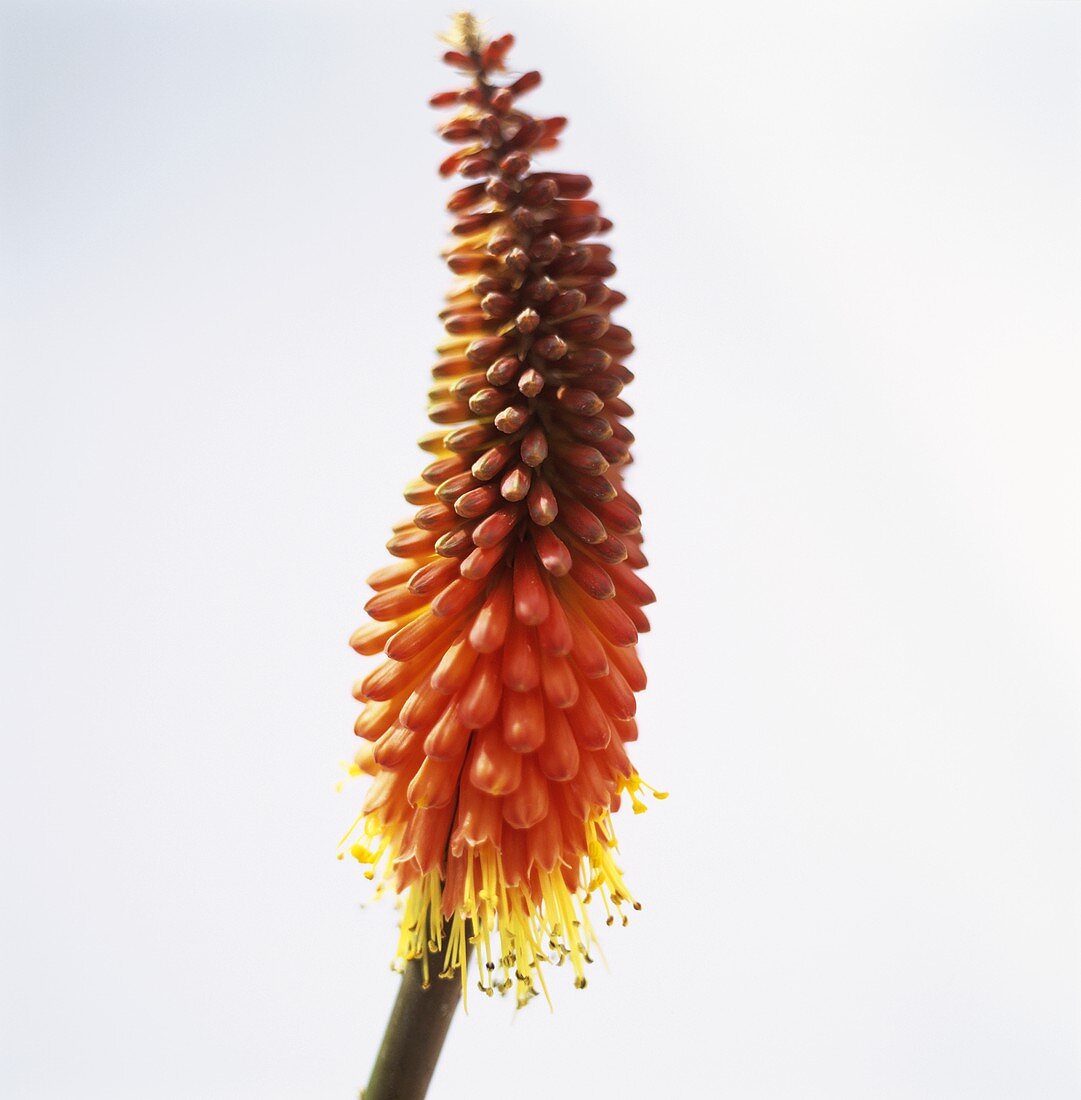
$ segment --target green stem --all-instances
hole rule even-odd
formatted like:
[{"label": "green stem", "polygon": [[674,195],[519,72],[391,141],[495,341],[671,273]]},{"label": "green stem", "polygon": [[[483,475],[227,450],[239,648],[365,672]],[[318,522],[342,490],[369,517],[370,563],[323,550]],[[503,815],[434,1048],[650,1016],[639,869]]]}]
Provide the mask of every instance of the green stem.
[{"label": "green stem", "polygon": [[428,954],[427,965],[431,980],[428,988],[424,984],[424,959],[411,960],[406,964],[401,983],[367,1087],[362,1094],[362,1100],[424,1100],[427,1090],[462,992],[461,975],[456,973],[451,979],[438,977],[444,965],[440,954]]}]

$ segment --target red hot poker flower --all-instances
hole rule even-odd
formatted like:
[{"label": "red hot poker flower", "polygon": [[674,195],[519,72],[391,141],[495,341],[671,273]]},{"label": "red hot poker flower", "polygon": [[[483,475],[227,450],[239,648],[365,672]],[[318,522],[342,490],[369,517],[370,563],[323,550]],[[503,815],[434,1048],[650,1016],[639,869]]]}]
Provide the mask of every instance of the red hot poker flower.
[{"label": "red hot poker flower", "polygon": [[517,105],[541,75],[502,76],[512,36],[482,41],[472,17],[462,16],[457,44],[444,59],[468,78],[465,88],[433,96],[432,105],[457,109],[439,132],[456,147],[440,167],[469,181],[447,203],[455,219],[446,262],[458,280],[441,315],[447,333],[434,369],[428,415],[438,428],[420,441],[432,460],[404,494],[418,509],[386,545],[396,560],[368,578],[376,594],[365,607],[372,620],[350,639],[357,653],[389,657],[357,685],[354,695],[365,704],[354,730],[371,744],[358,754],[358,765],[376,777],[352,832],[351,853],[375,874],[377,865],[406,903],[397,957],[403,961],[445,948],[446,974],[465,969],[467,938],[478,945],[483,989],[516,989],[521,1002],[543,988],[542,963],[568,960],[581,987],[593,935],[586,904],[599,895],[610,923],[633,901],[614,858],[612,815],[625,792],[639,811],[642,783],[625,750],[637,738],[635,695],[647,682],[635,648],[653,592],[641,579],[640,507],[622,484],[633,438],[623,421],[632,411],[620,394],[633,377],[623,363],[633,350],[630,333],[610,318],[625,296],[605,284],[615,270],[608,247],[593,240],[609,229],[584,175],[534,169],[533,156],[556,146],[565,118],[534,118]]}]

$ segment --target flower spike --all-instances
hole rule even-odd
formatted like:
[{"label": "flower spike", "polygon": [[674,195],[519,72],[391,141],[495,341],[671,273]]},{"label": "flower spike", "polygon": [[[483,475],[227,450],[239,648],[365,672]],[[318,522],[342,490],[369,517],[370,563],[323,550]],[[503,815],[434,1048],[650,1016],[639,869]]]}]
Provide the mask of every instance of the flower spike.
[{"label": "flower spike", "polygon": [[440,315],[447,333],[432,373],[429,418],[438,427],[420,441],[431,460],[405,494],[416,514],[396,526],[387,547],[395,561],[368,578],[375,594],[364,607],[371,620],[350,639],[356,652],[389,658],[360,680],[353,694],[365,704],[354,729],[364,741],[356,768],[375,776],[360,817],[347,838],[350,853],[404,899],[398,962],[443,952],[445,977],[465,971],[468,942],[476,945],[484,992],[515,990],[520,1004],[544,989],[543,964],[568,964],[581,988],[594,937],[588,903],[599,897],[609,925],[637,906],[616,863],[612,814],[625,794],[640,811],[642,783],[625,750],[637,737],[635,694],[647,683],[635,646],[653,593],[637,574],[644,565],[639,506],[622,483],[634,438],[623,422],[633,412],[620,395],[633,376],[623,363],[633,350],[630,333],[610,317],[625,297],[605,282],[615,272],[610,249],[596,240],[612,227],[590,195],[589,177],[534,167],[534,156],[555,147],[567,119],[532,117],[519,103],[540,81],[539,73],[504,74],[512,35],[485,41],[472,16],[461,15],[445,61],[465,77],[465,87],[433,96],[432,105],[457,111],[438,131],[454,148],[439,170],[467,181],[447,201],[454,220],[446,262],[457,280]]}]

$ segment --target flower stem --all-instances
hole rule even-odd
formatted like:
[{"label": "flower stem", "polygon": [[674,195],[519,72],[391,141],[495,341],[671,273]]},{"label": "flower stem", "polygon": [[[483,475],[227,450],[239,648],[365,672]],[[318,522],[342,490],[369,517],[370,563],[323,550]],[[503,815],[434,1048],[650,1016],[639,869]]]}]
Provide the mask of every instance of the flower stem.
[{"label": "flower stem", "polygon": [[[406,964],[401,983],[367,1087],[361,1094],[362,1100],[424,1100],[462,991],[460,976],[444,978],[438,976],[444,968],[441,952],[430,953],[426,959],[413,959]],[[425,969],[430,976],[430,983],[425,986]],[[444,934],[443,943],[448,944],[448,937]]]}]

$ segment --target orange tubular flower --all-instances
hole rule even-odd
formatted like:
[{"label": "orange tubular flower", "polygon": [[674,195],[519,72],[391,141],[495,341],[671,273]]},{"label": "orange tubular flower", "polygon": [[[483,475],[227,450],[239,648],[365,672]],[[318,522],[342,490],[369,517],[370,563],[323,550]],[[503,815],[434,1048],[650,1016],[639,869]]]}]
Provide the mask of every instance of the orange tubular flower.
[{"label": "orange tubular flower", "polygon": [[500,81],[512,36],[482,41],[472,17],[462,16],[448,63],[468,76],[466,88],[436,95],[431,105],[458,109],[439,132],[458,147],[440,166],[443,176],[458,173],[470,181],[447,202],[456,220],[446,262],[458,280],[441,315],[447,334],[434,369],[428,417],[439,427],[420,441],[433,459],[404,495],[419,511],[396,527],[387,547],[396,561],[370,576],[369,622],[350,639],[357,653],[389,657],[357,685],[354,695],[365,704],[354,731],[369,743],[358,755],[358,767],[376,776],[350,838],[352,855],[405,896],[398,959],[427,958],[427,950],[444,951],[445,975],[465,970],[467,940],[478,945],[482,989],[515,990],[521,1003],[544,987],[542,963],[568,961],[581,988],[593,935],[586,904],[598,894],[611,924],[633,900],[614,860],[612,816],[625,792],[640,811],[642,783],[625,748],[637,738],[635,694],[647,684],[635,643],[648,624],[641,608],[655,597],[636,572],[644,566],[639,506],[622,485],[633,437],[622,421],[633,411],[619,395],[632,376],[622,362],[633,350],[629,332],[609,318],[625,297],[604,283],[615,272],[608,247],[592,240],[609,229],[583,175],[532,169],[532,155],[555,147],[565,118],[532,118],[517,101],[541,81],[536,71]]}]

